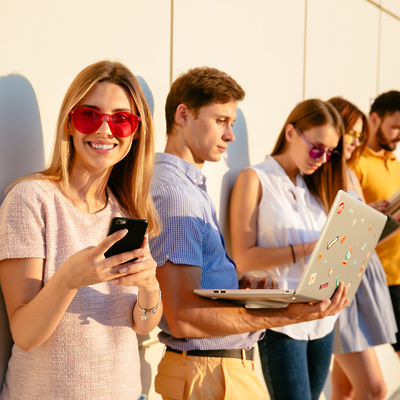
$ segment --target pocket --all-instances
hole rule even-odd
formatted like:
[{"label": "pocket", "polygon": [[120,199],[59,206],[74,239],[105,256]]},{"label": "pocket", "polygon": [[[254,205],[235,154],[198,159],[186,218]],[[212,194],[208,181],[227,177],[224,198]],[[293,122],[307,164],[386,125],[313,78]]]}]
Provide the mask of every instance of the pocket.
[{"label": "pocket", "polygon": [[185,380],[181,378],[171,377],[163,375],[158,373],[155,378],[155,392],[163,396],[163,398],[168,398],[176,400],[180,400],[183,399],[184,390],[185,384]]},{"label": "pocket", "polygon": [[269,399],[268,395],[262,384],[254,372],[254,363],[251,361],[247,361],[244,367],[241,360],[234,360],[236,361],[240,361],[240,365],[238,362],[224,362],[225,360],[223,362],[223,371],[225,382],[225,395],[224,400],[239,400],[248,398],[252,399],[263,400]]}]

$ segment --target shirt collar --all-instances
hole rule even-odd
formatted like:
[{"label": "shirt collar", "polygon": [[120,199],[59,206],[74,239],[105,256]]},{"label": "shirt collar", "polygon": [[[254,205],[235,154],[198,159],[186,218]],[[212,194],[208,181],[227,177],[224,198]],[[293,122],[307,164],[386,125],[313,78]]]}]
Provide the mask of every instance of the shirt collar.
[{"label": "shirt collar", "polygon": [[155,153],[155,164],[164,163],[170,164],[174,166],[184,173],[193,184],[200,186],[205,185],[206,181],[206,177],[205,177],[200,169],[192,164],[178,157],[168,153]]},{"label": "shirt collar", "polygon": [[380,158],[386,160],[394,160],[396,159],[396,155],[393,152],[384,150],[384,152],[382,153],[375,152],[374,150],[369,147],[366,147],[364,151],[366,156],[367,155],[368,155]]}]

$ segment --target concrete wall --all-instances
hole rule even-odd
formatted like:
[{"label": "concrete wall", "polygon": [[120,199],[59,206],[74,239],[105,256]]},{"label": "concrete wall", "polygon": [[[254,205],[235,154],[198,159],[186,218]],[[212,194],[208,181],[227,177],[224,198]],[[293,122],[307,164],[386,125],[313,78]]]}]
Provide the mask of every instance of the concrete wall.
[{"label": "concrete wall", "polygon": [[[57,115],[65,91],[76,74],[89,63],[105,58],[119,60],[128,65],[140,79],[153,112],[156,129],[156,150],[162,152],[165,142],[164,103],[171,80],[191,67],[205,65],[217,67],[231,74],[246,90],[247,96],[239,107],[235,131],[237,139],[230,147],[223,161],[205,166],[204,171],[208,178],[209,192],[216,205],[222,227],[228,239],[229,223],[227,219],[230,192],[237,173],[246,166],[260,162],[271,149],[287,115],[297,102],[312,97],[326,99],[341,94],[367,112],[371,101],[378,93],[391,89],[400,89],[400,3],[396,0],[246,0],[118,0],[113,3],[97,1],[2,0],[0,15],[0,187],[1,194],[12,179],[43,167],[51,152]],[[152,399],[160,398],[153,392],[152,381],[163,347],[155,340],[155,332],[142,339],[143,373],[144,392]],[[389,346],[382,346],[379,352],[390,392],[398,385],[400,365]],[[329,397],[329,381],[324,392]]]}]

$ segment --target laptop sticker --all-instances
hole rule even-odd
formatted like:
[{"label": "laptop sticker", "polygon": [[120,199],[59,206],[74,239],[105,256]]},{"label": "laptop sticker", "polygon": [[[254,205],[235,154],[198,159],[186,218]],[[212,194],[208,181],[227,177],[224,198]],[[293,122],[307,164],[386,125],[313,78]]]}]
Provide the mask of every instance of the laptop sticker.
[{"label": "laptop sticker", "polygon": [[346,238],[345,235],[341,238],[341,243],[343,244]]},{"label": "laptop sticker", "polygon": [[337,276],[336,279],[336,287],[338,287],[340,282],[340,276]]},{"label": "laptop sticker", "polygon": [[350,290],[351,289],[352,281],[349,281],[346,286],[347,286],[348,290]]},{"label": "laptop sticker", "polygon": [[328,250],[338,241],[339,237],[340,236],[336,236],[332,241],[327,244],[327,250]]},{"label": "laptop sticker", "polygon": [[331,276],[334,270],[335,269],[330,268],[332,269],[329,269],[328,274],[328,276]]},{"label": "laptop sticker", "polygon": [[337,214],[340,214],[344,207],[344,202],[341,202],[338,207],[337,210]]},{"label": "laptop sticker", "polygon": [[352,226],[355,226],[357,221],[357,219],[354,219],[352,222]]},{"label": "laptop sticker", "polygon": [[365,243],[361,249],[363,251],[366,249],[367,245],[367,243]]},{"label": "laptop sticker", "polygon": [[330,282],[326,282],[322,284],[321,284],[319,288],[319,289],[323,289],[327,287],[328,287],[329,283]]},{"label": "laptop sticker", "polygon": [[309,285],[310,285],[314,283],[316,279],[316,275],[318,274],[314,273],[310,276]]},{"label": "laptop sticker", "polygon": [[353,212],[353,209],[349,209],[349,213],[352,214],[353,214],[354,210]]},{"label": "laptop sticker", "polygon": [[322,256],[322,253],[319,253],[318,257],[318,261],[321,260]]},{"label": "laptop sticker", "polygon": [[345,265],[343,266],[347,265],[347,261],[345,260],[343,260],[342,263],[342,265]]},{"label": "laptop sticker", "polygon": [[356,266],[357,264],[357,260],[355,260],[353,264],[353,266]]}]

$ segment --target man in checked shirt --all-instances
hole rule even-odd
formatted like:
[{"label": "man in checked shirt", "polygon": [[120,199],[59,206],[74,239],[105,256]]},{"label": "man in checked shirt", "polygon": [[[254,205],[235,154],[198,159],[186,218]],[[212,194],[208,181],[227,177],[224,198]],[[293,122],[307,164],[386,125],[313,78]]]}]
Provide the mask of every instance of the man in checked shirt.
[{"label": "man in checked shirt", "polygon": [[[192,291],[197,288],[217,289],[234,289],[239,287],[235,264],[227,255],[218,223],[214,206],[207,192],[202,168],[206,161],[217,162],[235,137],[232,128],[236,115],[237,103],[245,97],[244,91],[232,77],[214,68],[203,67],[192,69],[177,78],[172,85],[166,101],[167,142],[165,152],[156,154],[154,170],[151,185],[151,193],[162,223],[162,233],[150,241],[151,252],[158,265],[157,278],[161,286],[164,314],[160,326],[159,340],[166,345],[166,351],[159,365],[155,383],[156,392],[162,395],[163,399],[205,399],[210,400],[233,399],[267,399],[268,395],[254,373],[253,347],[262,336],[265,329],[322,318],[338,313],[347,303],[347,291],[341,283],[332,299],[315,304],[293,304],[281,309],[264,309],[250,310],[243,307],[200,297]],[[264,278],[263,286],[269,288],[277,284],[269,278]],[[251,281],[250,286],[260,287],[259,283]]]}]

